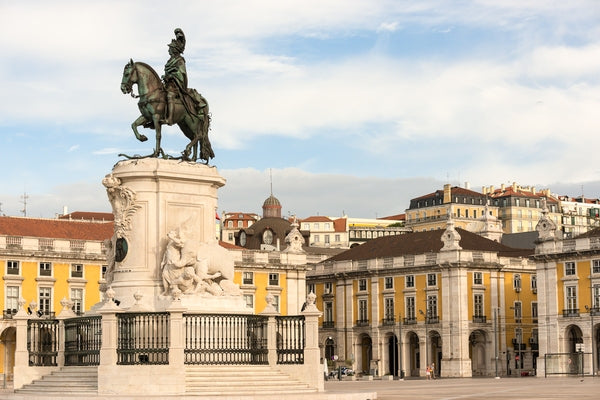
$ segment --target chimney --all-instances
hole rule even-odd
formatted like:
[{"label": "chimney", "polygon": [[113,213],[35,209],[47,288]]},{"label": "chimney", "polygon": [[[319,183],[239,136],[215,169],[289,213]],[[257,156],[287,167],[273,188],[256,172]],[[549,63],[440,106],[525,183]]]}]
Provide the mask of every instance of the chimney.
[{"label": "chimney", "polygon": [[470,190],[470,184],[467,180],[467,182],[465,182],[464,187],[465,189]]},{"label": "chimney", "polygon": [[512,190],[515,192],[517,192],[517,186],[516,182],[513,182],[512,185]]},{"label": "chimney", "polygon": [[449,184],[445,184],[444,187],[444,194],[443,203],[450,203],[451,201],[451,185]]},{"label": "chimney", "polygon": [[67,215],[68,213],[68,206],[64,205],[66,206],[63,206],[63,215]]}]

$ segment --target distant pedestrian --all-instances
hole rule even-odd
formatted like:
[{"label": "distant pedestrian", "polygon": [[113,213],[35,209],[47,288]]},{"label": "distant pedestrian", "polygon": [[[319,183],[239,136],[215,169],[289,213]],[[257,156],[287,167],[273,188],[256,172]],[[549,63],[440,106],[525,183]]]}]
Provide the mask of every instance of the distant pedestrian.
[{"label": "distant pedestrian", "polygon": [[427,380],[430,380],[431,378],[431,369],[429,365],[427,365],[426,370],[426,374]]},{"label": "distant pedestrian", "polygon": [[435,379],[435,365],[436,364],[432,363],[430,369],[431,378],[434,379]]}]

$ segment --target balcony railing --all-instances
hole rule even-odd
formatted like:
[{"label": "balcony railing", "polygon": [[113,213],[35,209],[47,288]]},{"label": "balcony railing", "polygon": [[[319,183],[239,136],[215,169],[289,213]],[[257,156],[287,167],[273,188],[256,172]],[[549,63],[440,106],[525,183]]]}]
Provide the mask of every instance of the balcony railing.
[{"label": "balcony railing", "polygon": [[599,316],[600,314],[600,307],[592,307],[590,310],[590,314],[593,316]]},{"label": "balcony railing", "polygon": [[473,323],[486,323],[486,316],[484,315],[473,315]]},{"label": "balcony railing", "polygon": [[322,326],[323,329],[333,329],[335,326],[335,322],[333,321],[323,321]]},{"label": "balcony railing", "polygon": [[404,319],[404,324],[407,325],[417,324],[417,320],[416,317],[407,317],[405,318]]},{"label": "balcony railing", "polygon": [[395,317],[392,316],[392,317],[383,318],[382,321],[382,325],[386,326],[395,325]]},{"label": "balcony railing", "polygon": [[579,309],[563,309],[563,317],[579,317]]},{"label": "balcony railing", "polygon": [[360,319],[356,321],[356,326],[361,327],[370,325],[369,324],[369,320],[367,319]]},{"label": "balcony railing", "polygon": [[428,316],[426,319],[426,323],[429,324],[438,324],[439,322],[439,317],[437,316]]},{"label": "balcony railing", "polygon": [[7,309],[3,310],[3,318],[6,319],[12,319],[15,314],[17,313],[17,309]]}]

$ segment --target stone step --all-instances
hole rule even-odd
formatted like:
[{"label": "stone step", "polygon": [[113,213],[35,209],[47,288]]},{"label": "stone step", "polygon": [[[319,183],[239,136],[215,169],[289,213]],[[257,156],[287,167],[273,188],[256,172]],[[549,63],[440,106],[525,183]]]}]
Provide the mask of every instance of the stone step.
[{"label": "stone step", "polygon": [[293,379],[284,373],[267,366],[260,366],[234,365],[232,366],[187,366],[186,371],[186,392],[191,394],[200,393],[205,396],[241,396],[260,396],[284,394],[300,394],[313,393],[317,392],[306,384]]},{"label": "stone step", "polygon": [[54,371],[50,374],[46,375],[19,389],[15,390],[15,393],[31,394],[34,393],[42,393],[47,396],[58,395],[93,395],[97,394],[97,367],[62,367],[59,371]]}]

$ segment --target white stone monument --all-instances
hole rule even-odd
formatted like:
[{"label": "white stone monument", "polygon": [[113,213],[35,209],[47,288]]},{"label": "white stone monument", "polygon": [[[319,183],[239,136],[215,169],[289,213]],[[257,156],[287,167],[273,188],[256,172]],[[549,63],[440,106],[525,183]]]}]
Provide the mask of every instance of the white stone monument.
[{"label": "white stone monument", "polygon": [[220,246],[216,237],[215,221],[217,206],[217,189],[225,185],[225,179],[218,174],[216,168],[202,164],[154,158],[145,158],[118,162],[110,174],[103,179],[113,210],[115,221],[115,233],[109,245],[114,251],[114,259],[109,256],[106,288],[111,287],[114,291],[114,298],[122,310],[128,310],[135,305],[135,309],[147,311],[164,311],[175,301],[189,311],[220,313],[225,312],[248,313],[238,286],[233,283],[234,262],[228,251]]}]

